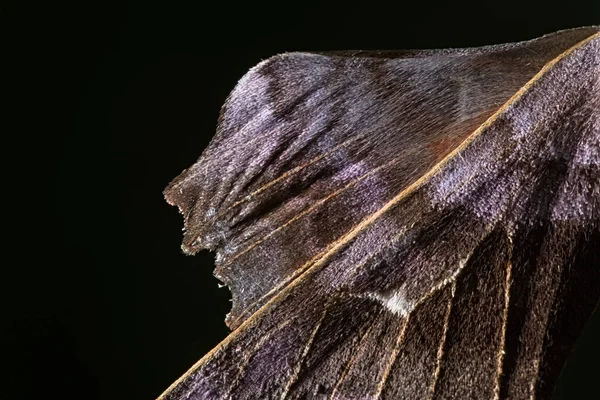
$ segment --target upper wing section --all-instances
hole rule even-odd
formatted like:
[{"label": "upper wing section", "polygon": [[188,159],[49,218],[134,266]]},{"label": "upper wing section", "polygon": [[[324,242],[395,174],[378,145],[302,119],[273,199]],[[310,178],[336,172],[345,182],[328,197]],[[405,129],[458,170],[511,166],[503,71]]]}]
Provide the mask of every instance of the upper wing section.
[{"label": "upper wing section", "polygon": [[185,217],[184,252],[193,253],[202,248],[217,250],[217,276],[231,288],[234,306],[226,321],[233,329],[329,249],[339,239],[380,209],[444,158],[512,96],[549,61],[573,45],[596,32],[599,28],[584,28],[561,32],[528,42],[469,49],[409,51],[405,52],[344,52],[331,54],[291,53],[273,57],[257,65],[240,80],[223,107],[216,136],[197,163],[177,177],[165,190],[166,199],[180,208]]},{"label": "upper wing section", "polygon": [[383,398],[548,398],[565,356],[600,295],[600,94],[600,33],[587,38],[550,62],[489,119],[444,159],[329,246],[322,256],[309,263],[305,271],[279,292],[167,390],[160,399],[226,399]]}]

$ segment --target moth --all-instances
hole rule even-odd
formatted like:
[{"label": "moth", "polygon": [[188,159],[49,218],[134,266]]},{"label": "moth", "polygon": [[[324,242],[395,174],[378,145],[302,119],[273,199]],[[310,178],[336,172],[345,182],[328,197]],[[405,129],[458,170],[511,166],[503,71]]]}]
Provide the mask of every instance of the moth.
[{"label": "moth", "polygon": [[215,137],[196,163],[171,182],[164,192],[168,202],[179,207],[185,222],[182,250],[189,255],[205,248],[216,251],[216,276],[231,288],[233,305],[225,321],[233,332],[162,394],[161,400],[214,399],[513,399],[548,398],[562,366],[578,334],[600,298],[600,26],[564,30],[525,42],[461,49],[278,54],[258,64],[243,76],[222,107]]}]

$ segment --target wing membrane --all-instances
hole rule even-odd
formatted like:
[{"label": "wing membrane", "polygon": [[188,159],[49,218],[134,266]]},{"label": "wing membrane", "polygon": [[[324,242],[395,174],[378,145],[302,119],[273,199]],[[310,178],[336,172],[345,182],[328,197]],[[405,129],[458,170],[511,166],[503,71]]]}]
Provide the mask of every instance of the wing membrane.
[{"label": "wing membrane", "polygon": [[[269,217],[278,213],[291,219],[285,204],[260,211],[260,202],[239,200],[245,189],[230,191],[247,172],[229,164],[226,176],[236,179],[211,187],[191,203],[187,238],[218,233],[234,243],[246,228],[231,226],[216,216],[213,228],[198,227],[201,207],[228,207],[240,201],[261,216],[247,221],[248,226],[261,225],[268,233],[286,227],[241,255],[226,268],[227,257],[222,254],[220,270],[238,279],[238,307],[229,323],[241,326],[161,396],[165,399],[246,398],[370,398],[459,397],[512,398],[547,397],[576,332],[600,297],[600,151],[594,145],[600,141],[600,34],[594,34],[554,59],[461,144],[434,154],[446,156],[426,171],[405,175],[407,160],[398,164],[399,177],[380,175],[382,185],[367,184],[364,198],[344,216],[343,202],[320,216],[318,221],[283,224]],[[173,199],[188,199],[194,178],[184,174],[166,192]],[[218,151],[212,147],[188,175],[203,169]],[[570,310],[579,310],[566,336],[559,336]],[[239,193],[214,200],[212,188],[230,186],[218,193]],[[265,182],[252,178],[246,186],[255,191]],[[246,307],[252,311],[265,304],[241,324]],[[291,111],[310,99],[310,95],[289,106]],[[227,146],[230,136],[218,139],[214,146]],[[342,156],[343,165],[349,165],[356,154]],[[386,195],[378,196],[376,189],[382,187]],[[273,196],[286,196],[287,190]]]},{"label": "wing membrane", "polygon": [[408,52],[399,56],[362,53],[356,57],[302,53],[290,53],[268,59],[250,71],[239,83],[224,106],[215,138],[198,162],[174,180],[165,192],[168,201],[179,206],[185,217],[184,251],[192,253],[205,246],[217,251],[216,275],[230,287],[233,295],[233,308],[226,321],[233,329],[303,271],[302,267],[328,250],[333,243],[423,175],[457,146],[551,59],[592,32],[592,28],[560,33],[529,42],[472,49]]}]

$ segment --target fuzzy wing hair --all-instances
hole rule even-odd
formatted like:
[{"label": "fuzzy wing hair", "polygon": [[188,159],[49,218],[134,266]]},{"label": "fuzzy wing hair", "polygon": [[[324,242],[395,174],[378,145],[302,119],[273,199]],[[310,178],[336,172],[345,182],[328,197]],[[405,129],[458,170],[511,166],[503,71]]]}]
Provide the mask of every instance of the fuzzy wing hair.
[{"label": "fuzzy wing hair", "polygon": [[253,68],[239,83],[223,107],[216,137],[197,162],[173,181],[165,191],[168,202],[179,207],[185,218],[184,252],[192,253],[206,247],[217,251],[216,275],[232,289],[233,306],[226,323],[236,330],[168,389],[160,399],[280,399],[547,398],[575,338],[600,297],[600,36],[597,26],[564,31],[526,42],[470,49],[320,54],[294,53],[273,57]]}]

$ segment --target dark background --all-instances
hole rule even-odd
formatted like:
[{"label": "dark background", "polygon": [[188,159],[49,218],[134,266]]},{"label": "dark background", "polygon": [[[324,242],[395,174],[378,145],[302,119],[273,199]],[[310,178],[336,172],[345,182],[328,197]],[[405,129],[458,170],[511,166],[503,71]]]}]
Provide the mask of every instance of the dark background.
[{"label": "dark background", "polygon": [[[560,4],[494,1],[469,4],[450,2],[444,5],[423,1],[388,3],[369,1],[350,4],[234,2],[81,2],[27,4],[20,14],[8,6],[0,9],[4,42],[8,107],[4,107],[5,118],[18,122],[5,132],[3,159],[9,161],[4,182],[5,221],[17,223],[5,245],[5,273],[2,281],[4,314],[1,335],[3,365],[7,366],[0,398],[21,399],[59,395],[61,399],[153,399],[229,333],[223,321],[230,306],[228,289],[217,289],[217,279],[212,277],[213,259],[209,252],[186,258],[180,251],[182,217],[162,199],[162,189],[182,170],[193,163],[213,135],[220,106],[239,78],[262,59],[284,51],[464,47],[525,40],[560,29],[600,23],[600,7],[598,1],[565,1]],[[595,312],[561,378],[555,398],[590,398],[597,389],[597,361],[600,357],[600,312]]]}]

